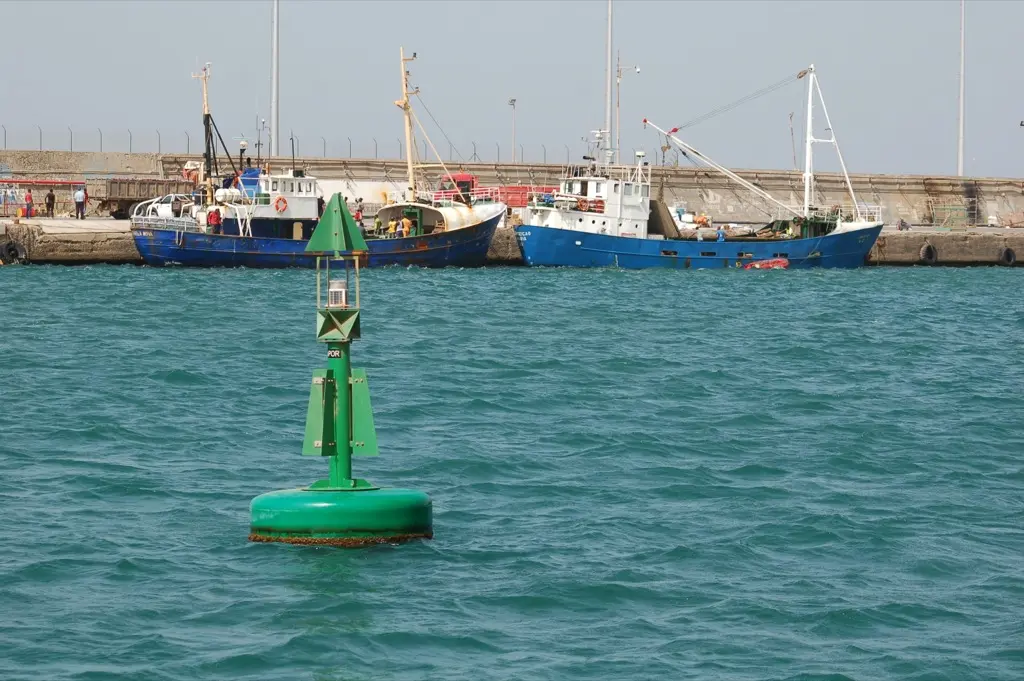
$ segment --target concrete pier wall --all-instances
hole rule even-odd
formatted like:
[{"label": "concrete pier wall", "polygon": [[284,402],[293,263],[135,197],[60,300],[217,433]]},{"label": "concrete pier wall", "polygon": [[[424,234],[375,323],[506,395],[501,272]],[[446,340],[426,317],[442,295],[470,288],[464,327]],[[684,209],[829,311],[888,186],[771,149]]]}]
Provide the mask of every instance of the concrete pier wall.
[{"label": "concrete pier wall", "polygon": [[22,151],[0,151],[0,184],[4,178],[27,179],[39,179],[80,180],[98,177],[161,177],[163,166],[160,155],[148,153],[91,152],[37,151]]},{"label": "concrete pier wall", "polygon": [[85,221],[54,219],[24,222],[14,221],[4,223],[7,238],[20,244],[25,250],[27,262],[37,264],[141,264],[142,260],[128,229],[128,221],[102,220],[89,219]]},{"label": "concrete pier wall", "polygon": [[[987,224],[992,216],[1003,226],[1024,226],[1024,180],[1017,178],[963,178],[944,176],[873,174],[855,174],[850,176],[859,201],[882,206],[885,223],[894,225],[900,218],[911,224],[951,227]],[[185,162],[201,160],[199,155],[34,151],[0,151],[0,183],[3,177],[28,178],[80,179],[87,176],[178,177]],[[654,195],[661,194],[669,205],[683,200],[691,211],[704,212],[719,222],[756,222],[765,219],[764,202],[717,173],[697,168],[653,167]],[[299,158],[296,163],[323,181],[333,191],[345,191],[363,197],[369,204],[378,201],[380,190],[403,188],[407,169],[403,160],[310,158]],[[557,183],[562,164],[508,164],[447,162],[447,170],[476,174],[483,185],[506,184],[536,185]],[[799,171],[771,170],[736,170],[739,175],[786,203],[802,203],[802,176]],[[817,205],[848,205],[852,202],[840,174],[817,173]],[[426,180],[436,182],[446,171],[440,163],[425,166],[422,171]],[[271,163],[276,168],[291,167],[291,158],[278,158]]]},{"label": "concrete pier wall", "polygon": [[[993,220],[1003,226],[1024,226],[1024,179],[859,174],[850,176],[859,201],[883,207],[883,218],[889,227],[901,219],[922,229],[900,232],[886,229],[871,253],[868,263],[884,265],[994,265],[1007,257],[1004,248],[1024,258],[1024,229],[974,229]],[[200,156],[49,151],[0,151],[0,178],[37,179],[84,179],[92,177],[177,177],[186,161],[199,160]],[[128,221],[79,222],[62,226],[52,222],[10,223],[7,234],[25,247],[31,262],[140,262],[128,231]],[[751,198],[750,193],[716,173],[693,168],[654,167],[652,171],[655,197],[662,196],[669,205],[683,200],[691,211],[704,212],[719,222],[762,222],[765,218],[764,203]],[[333,191],[356,193],[365,188],[402,187],[407,167],[402,160],[301,158],[296,161]],[[559,164],[452,163],[427,165],[422,171],[428,181],[437,181],[447,171],[473,173],[484,184],[555,185],[563,167]],[[796,204],[802,201],[802,177],[799,172],[774,170],[741,170],[736,173],[784,202]],[[841,175],[819,174],[817,178],[817,205],[849,205],[851,201]],[[521,259],[512,229],[499,229],[489,255],[494,264],[517,264]],[[921,248],[931,245],[934,263],[921,257]],[[291,159],[274,159],[275,168],[291,167]],[[374,198],[368,191],[364,195],[370,209]]]}]

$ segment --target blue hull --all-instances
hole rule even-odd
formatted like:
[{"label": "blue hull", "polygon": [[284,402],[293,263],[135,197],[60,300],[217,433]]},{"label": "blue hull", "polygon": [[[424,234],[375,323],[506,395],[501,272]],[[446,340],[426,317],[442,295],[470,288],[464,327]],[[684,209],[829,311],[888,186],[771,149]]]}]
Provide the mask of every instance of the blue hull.
[{"label": "blue hull", "polygon": [[[305,253],[306,240],[218,235],[142,227],[131,229],[138,250],[147,265],[160,266],[280,268],[315,268],[315,256]],[[398,266],[444,267],[448,266],[471,267],[483,265],[494,233],[502,216],[498,215],[473,226],[425,236],[389,239],[367,239],[369,254],[363,265],[371,267]]]},{"label": "blue hull", "polygon": [[719,269],[740,267],[751,262],[776,258],[788,258],[790,268],[853,268],[862,266],[883,226],[814,238],[765,241],[748,240],[712,241],[643,239],[586,233],[555,228],[522,225],[514,228],[526,266],[613,267],[632,269],[662,268],[685,269]]}]

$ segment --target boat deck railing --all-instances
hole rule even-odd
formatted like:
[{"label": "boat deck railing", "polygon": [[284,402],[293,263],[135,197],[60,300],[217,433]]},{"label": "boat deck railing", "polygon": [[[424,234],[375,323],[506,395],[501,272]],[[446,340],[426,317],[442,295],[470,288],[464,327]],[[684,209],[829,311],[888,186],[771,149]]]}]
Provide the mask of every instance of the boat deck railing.
[{"label": "boat deck railing", "polygon": [[180,232],[196,232],[198,233],[203,231],[197,221],[192,218],[180,217],[182,218],[150,216],[132,217],[131,223],[133,227],[174,230]]},{"label": "boat deck railing", "polygon": [[861,203],[855,208],[853,204],[847,203],[812,209],[811,214],[812,217],[823,220],[834,219],[838,216],[842,216],[843,220],[849,220],[856,219],[859,210],[860,219],[870,222],[881,222],[882,218],[883,210],[881,205],[874,205]]},{"label": "boat deck railing", "polygon": [[[423,191],[416,191],[416,199],[428,205],[432,204],[441,207],[464,206],[463,196],[467,197],[471,204],[506,202],[511,192],[507,187],[482,187],[461,194],[453,190]],[[404,192],[392,191],[386,194],[387,203],[402,203],[406,200]]]}]

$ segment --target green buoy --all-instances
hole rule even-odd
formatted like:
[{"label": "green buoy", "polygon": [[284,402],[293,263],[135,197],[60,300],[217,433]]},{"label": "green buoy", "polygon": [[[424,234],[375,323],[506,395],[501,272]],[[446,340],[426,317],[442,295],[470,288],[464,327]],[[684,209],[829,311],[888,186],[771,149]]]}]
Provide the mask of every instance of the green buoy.
[{"label": "green buoy", "polygon": [[[350,368],[350,342],[360,337],[359,310],[359,262],[367,251],[366,243],[340,194],[332,196],[305,250],[317,255],[317,341],[327,344],[327,368],[314,371],[307,413],[302,455],[328,457],[329,477],[304,487],[266,493],[252,499],[249,541],[318,545],[353,546],[432,538],[432,501],[426,493],[408,489],[380,488],[352,475],[352,456],[374,456],[379,453],[365,370]],[[350,267],[354,267],[355,305],[349,305]],[[327,304],[321,305],[322,281],[326,279]],[[336,277],[340,262],[345,278]]]}]

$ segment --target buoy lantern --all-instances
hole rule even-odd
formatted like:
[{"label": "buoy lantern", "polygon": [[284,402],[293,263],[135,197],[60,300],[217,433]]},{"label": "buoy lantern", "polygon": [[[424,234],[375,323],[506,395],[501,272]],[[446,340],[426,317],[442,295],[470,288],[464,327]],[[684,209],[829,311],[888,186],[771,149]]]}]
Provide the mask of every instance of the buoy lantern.
[{"label": "buoy lantern", "polygon": [[[266,493],[252,499],[249,541],[315,545],[356,546],[432,538],[432,503],[428,494],[415,490],[377,487],[352,475],[352,456],[374,456],[379,453],[365,370],[350,368],[350,342],[360,337],[359,298],[359,263],[368,251],[365,242],[340,193],[332,196],[305,250],[317,256],[317,340],[327,346],[327,367],[313,372],[302,455],[328,457],[329,476],[304,487]],[[350,293],[350,273],[354,269],[354,298]],[[325,279],[327,296],[323,302],[321,296]]]}]

